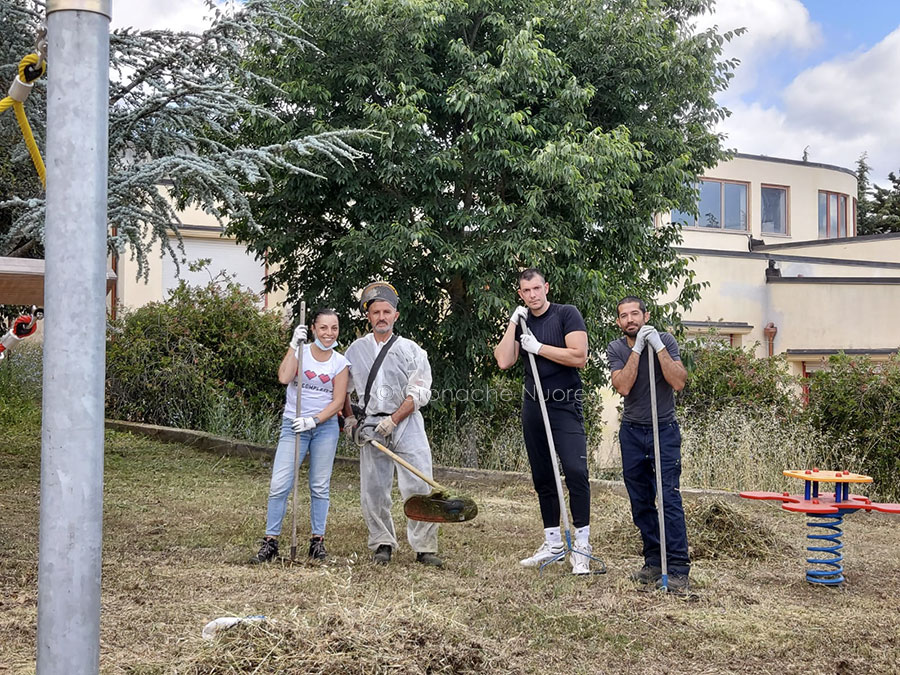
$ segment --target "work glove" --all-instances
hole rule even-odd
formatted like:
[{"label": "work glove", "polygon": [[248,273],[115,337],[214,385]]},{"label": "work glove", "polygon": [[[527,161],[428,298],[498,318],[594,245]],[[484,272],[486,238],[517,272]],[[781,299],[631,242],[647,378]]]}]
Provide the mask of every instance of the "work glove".
[{"label": "work glove", "polygon": [[521,347],[526,351],[533,354],[539,354],[540,349],[545,345],[539,341],[531,334],[523,334],[520,338]]},{"label": "work glove", "polygon": [[311,430],[317,426],[317,420],[313,417],[300,417],[292,420],[291,425],[295,433],[300,433]]},{"label": "work glove", "polygon": [[652,326],[644,325],[639,330],[635,338],[635,343],[631,350],[638,354],[642,353],[646,345],[648,333],[654,330]]},{"label": "work glove", "polygon": [[354,431],[358,424],[358,419],[354,416],[349,416],[344,418],[344,423],[343,430],[348,437],[353,438]]},{"label": "work glove", "polygon": [[397,425],[390,416],[385,416],[378,424],[375,428],[375,432],[386,438],[392,434]]},{"label": "work glove", "polygon": [[654,327],[651,333],[650,331],[647,336],[647,341],[656,353],[666,348],[658,331]]},{"label": "work glove", "polygon": [[524,318],[527,319],[528,315],[528,310],[526,307],[519,305],[513,311],[510,317],[509,322],[513,324],[518,326],[520,324],[520,320]]},{"label": "work glove", "polygon": [[293,333],[290,343],[290,348],[297,351],[301,345],[305,343],[307,339],[307,327],[301,324],[296,327]]}]

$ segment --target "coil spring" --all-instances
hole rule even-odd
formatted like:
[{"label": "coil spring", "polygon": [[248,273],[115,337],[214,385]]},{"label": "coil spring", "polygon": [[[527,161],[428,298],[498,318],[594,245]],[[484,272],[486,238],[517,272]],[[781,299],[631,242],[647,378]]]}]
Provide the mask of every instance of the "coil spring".
[{"label": "coil spring", "polygon": [[827,545],[808,546],[807,550],[813,554],[826,554],[831,557],[809,557],[805,560],[809,564],[821,567],[808,569],[806,575],[806,580],[811,583],[830,585],[840,584],[844,581],[842,564],[843,556],[841,552],[843,545],[841,541],[843,517],[843,512],[836,515],[809,515],[819,520],[811,520],[807,523],[807,527],[826,529],[826,533],[819,533],[809,532],[806,537],[814,543],[820,542]]}]

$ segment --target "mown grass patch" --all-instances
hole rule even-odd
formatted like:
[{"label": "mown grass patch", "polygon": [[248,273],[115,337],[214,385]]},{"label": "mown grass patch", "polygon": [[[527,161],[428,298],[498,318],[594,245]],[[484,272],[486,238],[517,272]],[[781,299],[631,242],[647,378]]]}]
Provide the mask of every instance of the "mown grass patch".
[{"label": "mown grass patch", "polygon": [[[323,565],[283,560],[264,566],[246,565],[263,530],[270,465],[262,461],[217,456],[124,433],[108,433],[106,450],[101,669],[103,673],[622,673],[827,672],[886,673],[900,670],[896,612],[900,594],[890,581],[896,576],[900,523],[887,517],[849,516],[845,530],[847,581],[843,589],[813,588],[803,581],[804,516],[784,513],[775,505],[687,500],[688,528],[693,548],[696,603],[637,591],[627,575],[640,564],[640,545],[624,498],[597,490],[593,496],[592,537],[595,551],[610,567],[607,575],[575,579],[566,563],[539,574],[517,564],[540,543],[541,529],[536,499],[527,484],[488,487],[472,483],[454,485],[475,497],[482,509],[476,521],[442,528],[441,547],[448,569],[435,571],[418,565],[404,540],[401,504],[394,512],[402,544],[391,565],[379,568],[370,563],[359,505],[358,474],[347,465],[335,471],[327,539],[331,560]],[[15,452],[0,446],[0,536],[5,549],[0,561],[0,667],[11,673],[33,672],[36,616],[39,436],[31,429]],[[268,616],[263,625],[235,627],[210,644],[199,637],[205,622],[220,616]],[[298,509],[301,551],[308,535],[308,496],[302,496]],[[281,544],[289,548],[290,515]]]}]

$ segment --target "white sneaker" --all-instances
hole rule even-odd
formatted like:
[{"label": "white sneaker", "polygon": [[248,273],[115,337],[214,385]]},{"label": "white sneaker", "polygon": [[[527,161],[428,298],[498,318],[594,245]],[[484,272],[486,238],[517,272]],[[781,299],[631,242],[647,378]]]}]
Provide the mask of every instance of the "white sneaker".
[{"label": "white sneaker", "polygon": [[592,552],[592,547],[588,541],[583,543],[576,541],[573,547],[573,551],[569,555],[573,574],[580,575],[590,574],[590,558],[588,557]]},{"label": "white sneaker", "polygon": [[[557,544],[551,544],[545,541],[533,556],[521,560],[520,565],[524,567],[538,567],[564,553],[564,546],[561,542]],[[563,560],[560,556],[559,561]]]}]

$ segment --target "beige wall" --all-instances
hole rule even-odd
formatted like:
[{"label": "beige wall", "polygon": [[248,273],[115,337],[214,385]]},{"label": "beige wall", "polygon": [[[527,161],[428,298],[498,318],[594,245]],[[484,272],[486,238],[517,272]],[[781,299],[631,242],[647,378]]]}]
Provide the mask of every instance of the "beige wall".
[{"label": "beige wall", "polygon": [[867,284],[863,285],[834,283],[822,284],[811,283],[769,284],[771,320],[779,327],[774,343],[776,353],[793,349],[820,349],[824,350],[897,348],[900,344],[900,313],[894,310],[900,306],[900,284]]},{"label": "beige wall", "polygon": [[[166,284],[168,278],[166,272],[169,262],[158,241],[151,245],[148,240],[148,275],[144,278],[137,279],[137,263],[126,254],[118,260],[118,272],[117,300],[119,305],[130,308],[140,307],[150,302],[162,302],[167,296]],[[194,207],[186,209],[179,214],[182,225],[182,235],[186,247],[190,248],[191,242],[222,242],[224,252],[230,243],[235,246],[233,238],[222,235],[220,225],[214,217]],[[286,288],[281,288],[264,295],[262,302],[266,308],[283,311],[286,300]],[[278,267],[267,268],[261,265],[260,276],[265,270],[272,271]],[[213,271],[218,273],[213,260]],[[187,273],[182,271],[179,276]]]},{"label": "beige wall", "polygon": [[[747,250],[747,235],[764,240],[766,244],[773,244],[797,241],[818,240],[818,191],[823,190],[848,195],[848,206],[852,213],[852,199],[857,195],[857,183],[854,175],[842,170],[809,163],[792,163],[772,159],[738,156],[707,171],[703,178],[735,181],[749,183],[748,196],[748,218],[749,232],[738,233],[700,228],[685,228],[683,246],[695,248],[713,248],[721,250]],[[763,234],[761,230],[761,189],[762,184],[788,187],[788,235]],[[668,223],[669,214],[663,214],[662,219]],[[852,215],[847,219],[852,224]]]}]

